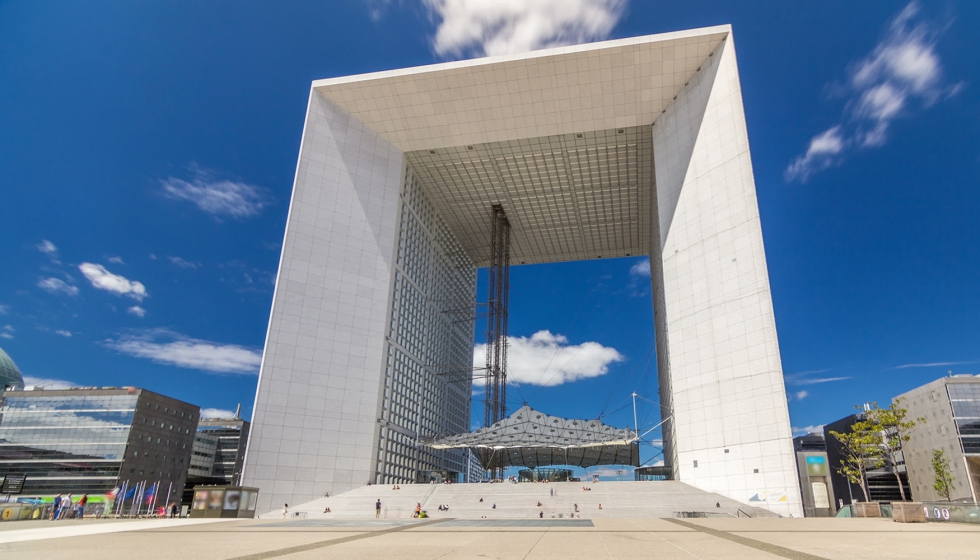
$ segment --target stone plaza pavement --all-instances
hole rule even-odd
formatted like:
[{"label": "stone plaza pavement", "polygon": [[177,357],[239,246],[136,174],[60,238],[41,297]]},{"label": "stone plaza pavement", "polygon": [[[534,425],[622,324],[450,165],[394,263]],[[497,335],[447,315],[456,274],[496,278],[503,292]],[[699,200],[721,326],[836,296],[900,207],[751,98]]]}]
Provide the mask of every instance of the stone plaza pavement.
[{"label": "stone plaza pavement", "polygon": [[0,522],[0,558],[69,558],[73,560],[202,559],[240,560],[337,558],[406,559],[588,559],[621,558],[708,559],[790,558],[804,560],[870,558],[980,558],[980,524],[900,524],[887,519],[602,519],[509,519],[369,520],[169,520],[29,522]]}]

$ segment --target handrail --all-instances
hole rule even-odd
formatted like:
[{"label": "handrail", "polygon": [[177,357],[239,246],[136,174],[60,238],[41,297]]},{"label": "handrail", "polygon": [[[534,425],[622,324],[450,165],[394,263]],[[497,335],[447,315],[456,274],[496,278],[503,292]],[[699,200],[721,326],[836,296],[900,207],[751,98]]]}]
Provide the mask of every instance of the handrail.
[{"label": "handrail", "polygon": [[752,516],[746,512],[739,508],[737,510],[737,517],[741,518],[743,514],[746,518],[752,518]]}]

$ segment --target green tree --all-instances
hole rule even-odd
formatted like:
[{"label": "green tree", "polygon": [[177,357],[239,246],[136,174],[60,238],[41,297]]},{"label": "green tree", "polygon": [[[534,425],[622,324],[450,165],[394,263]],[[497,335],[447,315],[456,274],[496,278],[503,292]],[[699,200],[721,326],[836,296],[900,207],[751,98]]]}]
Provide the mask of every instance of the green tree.
[{"label": "green tree", "polygon": [[934,483],[933,488],[939,493],[945,497],[947,501],[951,500],[950,496],[954,480],[948,459],[945,455],[944,451],[940,449],[933,450],[932,466],[934,473]]},{"label": "green tree", "polygon": [[882,457],[886,463],[890,465],[899,487],[903,501],[907,500],[898,468],[899,459],[903,458],[902,453],[903,444],[909,441],[910,437],[909,433],[919,423],[923,423],[927,420],[923,417],[907,420],[908,410],[900,405],[904,399],[899,398],[894,400],[888,408],[879,408],[877,403],[871,403],[870,409],[865,413],[865,417],[872,425],[871,429],[881,433]]},{"label": "green tree", "polygon": [[863,492],[866,501],[870,501],[867,485],[866,472],[884,466],[884,459],[883,438],[879,423],[875,421],[869,421],[866,416],[862,415],[861,419],[851,426],[851,431],[847,433],[833,431],[829,432],[841,443],[844,456],[836,470],[850,482],[859,485]]}]

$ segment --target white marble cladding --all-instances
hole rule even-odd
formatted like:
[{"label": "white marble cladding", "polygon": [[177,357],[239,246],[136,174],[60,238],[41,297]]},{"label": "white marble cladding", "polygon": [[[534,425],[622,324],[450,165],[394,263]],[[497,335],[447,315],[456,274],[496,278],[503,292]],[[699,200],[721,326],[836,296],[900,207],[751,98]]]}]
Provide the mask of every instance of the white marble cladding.
[{"label": "white marble cladding", "polygon": [[733,41],[730,36],[707,60],[653,126],[659,229],[662,253],[663,284],[664,304],[669,366],[661,383],[669,386],[673,403],[673,442],[678,479],[689,484],[785,515],[803,515],[782,372]]},{"label": "white marble cladding", "polygon": [[385,338],[389,311],[404,155],[399,150],[314,91],[310,99],[260,375],[244,473],[244,484],[260,487],[258,510],[263,511],[308,501],[313,497],[348,490],[369,482],[376,468],[379,408],[384,369]]}]

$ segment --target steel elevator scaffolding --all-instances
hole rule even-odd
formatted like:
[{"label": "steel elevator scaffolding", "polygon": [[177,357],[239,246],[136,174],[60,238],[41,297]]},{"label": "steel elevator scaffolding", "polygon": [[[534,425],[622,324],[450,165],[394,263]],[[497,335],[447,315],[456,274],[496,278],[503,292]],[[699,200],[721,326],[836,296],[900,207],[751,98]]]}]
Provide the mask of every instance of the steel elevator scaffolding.
[{"label": "steel elevator scaffolding", "polygon": [[[506,417],[507,352],[510,249],[510,226],[503,209],[501,205],[494,205],[492,211],[490,258],[488,274],[487,330],[486,370],[485,375],[485,404],[484,427],[488,427]],[[503,478],[503,464],[500,458],[492,461],[488,468],[491,478]]]}]

